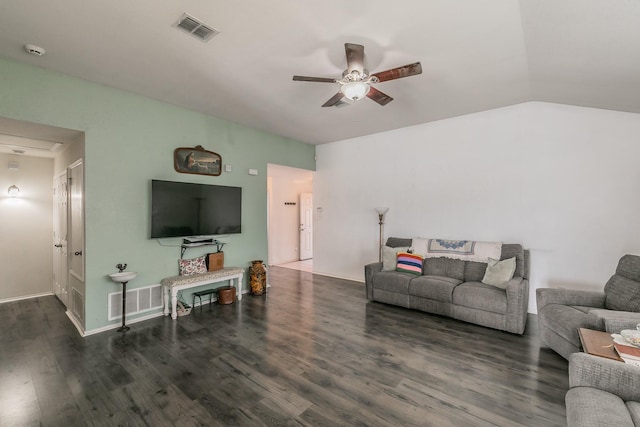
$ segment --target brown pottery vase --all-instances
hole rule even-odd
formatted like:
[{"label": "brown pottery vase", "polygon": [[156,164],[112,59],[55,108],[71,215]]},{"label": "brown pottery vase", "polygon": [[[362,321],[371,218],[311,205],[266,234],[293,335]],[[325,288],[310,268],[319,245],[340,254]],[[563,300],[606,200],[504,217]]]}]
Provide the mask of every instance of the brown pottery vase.
[{"label": "brown pottery vase", "polygon": [[264,265],[262,260],[255,260],[251,262],[252,264],[249,270],[250,278],[250,286],[252,295],[262,295],[266,290],[266,269]]}]

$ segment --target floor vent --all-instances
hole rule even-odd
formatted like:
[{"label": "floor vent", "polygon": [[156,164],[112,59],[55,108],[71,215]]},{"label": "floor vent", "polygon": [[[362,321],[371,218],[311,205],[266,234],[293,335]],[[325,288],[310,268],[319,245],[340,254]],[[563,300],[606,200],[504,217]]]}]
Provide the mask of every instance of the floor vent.
[{"label": "floor vent", "polygon": [[174,25],[174,26],[187,32],[204,42],[208,41],[220,32],[211,27],[203,23],[197,19],[185,13],[179,19]]},{"label": "floor vent", "polygon": [[[162,286],[159,284],[138,288],[127,291],[126,310],[127,315],[137,314],[157,309],[163,307],[162,294]],[[109,315],[108,320],[113,320],[121,318],[122,314],[122,292],[108,293],[108,311]]]}]

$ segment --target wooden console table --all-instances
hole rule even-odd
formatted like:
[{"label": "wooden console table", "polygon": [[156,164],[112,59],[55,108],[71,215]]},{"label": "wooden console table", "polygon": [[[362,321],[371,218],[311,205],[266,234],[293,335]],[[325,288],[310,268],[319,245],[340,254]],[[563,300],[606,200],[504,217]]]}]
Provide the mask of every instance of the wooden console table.
[{"label": "wooden console table", "polygon": [[[192,288],[225,281],[229,281],[229,285],[235,287],[238,300],[242,300],[241,285],[245,271],[244,269],[235,267],[228,267],[216,271],[186,276],[174,276],[162,279],[161,282],[164,292],[164,316],[170,313],[173,320],[177,319],[177,295],[180,290]],[[169,311],[169,296],[171,301],[171,311]]]}]

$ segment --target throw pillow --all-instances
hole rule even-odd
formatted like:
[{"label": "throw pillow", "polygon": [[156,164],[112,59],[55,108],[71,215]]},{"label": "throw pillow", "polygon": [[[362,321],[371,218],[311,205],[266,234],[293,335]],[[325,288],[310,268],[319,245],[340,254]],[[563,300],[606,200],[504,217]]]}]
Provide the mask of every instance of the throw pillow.
[{"label": "throw pillow", "polygon": [[513,277],[516,267],[516,257],[502,260],[502,261],[491,258],[489,260],[482,283],[505,289],[507,284]]},{"label": "throw pillow", "polygon": [[422,275],[423,259],[424,259],[421,255],[405,252],[401,252],[397,254],[397,262],[396,271],[408,273],[416,275]]},{"label": "throw pillow", "polygon": [[383,264],[382,271],[392,271],[396,269],[397,261],[397,252],[405,252],[410,248],[406,247],[394,247],[384,246],[382,249],[382,258]]},{"label": "throw pillow", "polygon": [[184,260],[179,260],[179,274],[186,276],[195,274],[206,273],[207,271],[206,262],[205,260],[206,256],[202,256],[197,258]]},{"label": "throw pillow", "polygon": [[426,238],[421,238],[417,237],[412,239],[412,246],[411,246],[413,250],[412,252],[424,256],[428,253],[428,243],[430,239]]}]

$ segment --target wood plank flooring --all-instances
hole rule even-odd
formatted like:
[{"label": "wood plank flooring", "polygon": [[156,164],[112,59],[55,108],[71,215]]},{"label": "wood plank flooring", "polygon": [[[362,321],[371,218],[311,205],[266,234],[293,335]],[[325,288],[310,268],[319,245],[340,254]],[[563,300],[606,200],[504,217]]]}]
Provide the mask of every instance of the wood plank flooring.
[{"label": "wood plank flooring", "polygon": [[239,304],[196,308],[191,315],[173,321],[167,316],[135,324],[124,338],[116,331],[80,338],[55,296],[0,304],[0,426],[421,426],[565,426],[564,396],[568,387],[567,362],[549,349],[540,349],[534,316],[522,337],[432,315],[367,301],[363,284],[273,266],[269,271],[271,288],[266,296],[245,296]]}]

